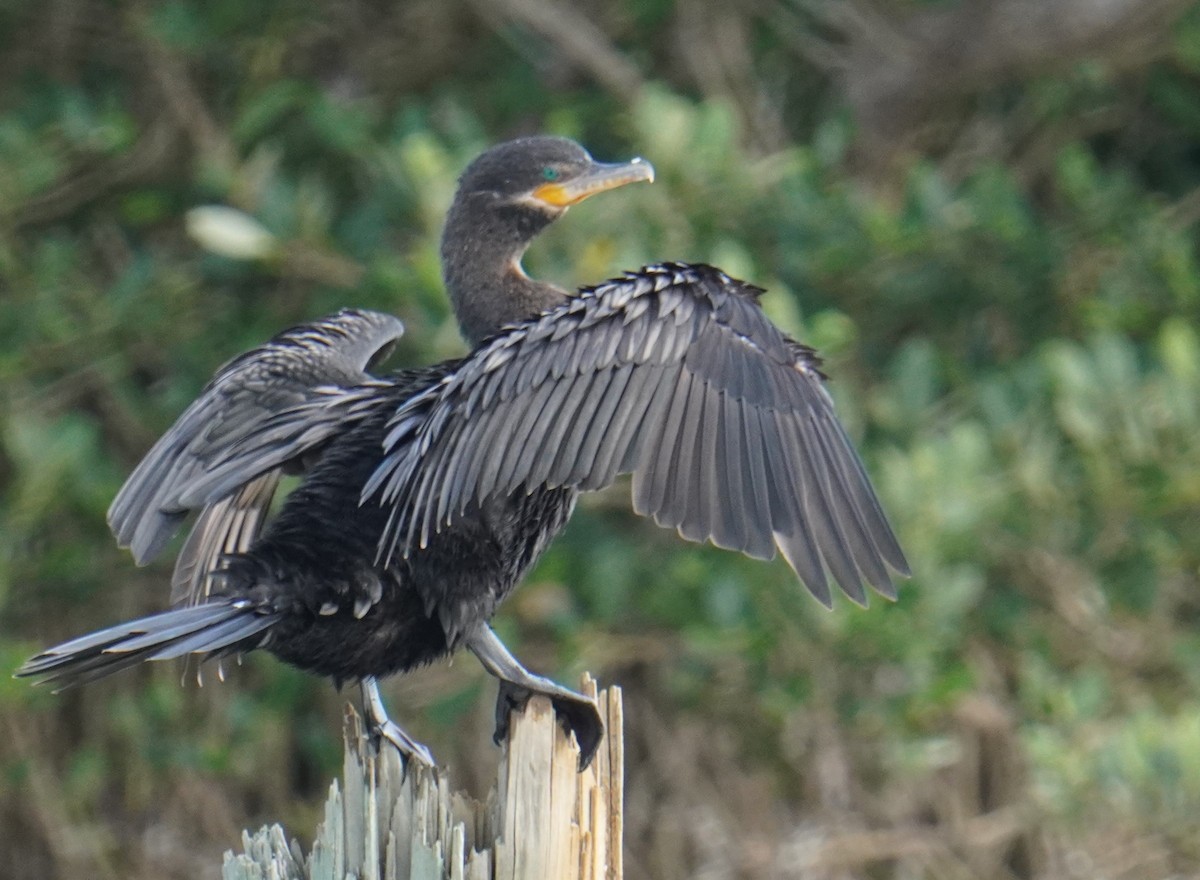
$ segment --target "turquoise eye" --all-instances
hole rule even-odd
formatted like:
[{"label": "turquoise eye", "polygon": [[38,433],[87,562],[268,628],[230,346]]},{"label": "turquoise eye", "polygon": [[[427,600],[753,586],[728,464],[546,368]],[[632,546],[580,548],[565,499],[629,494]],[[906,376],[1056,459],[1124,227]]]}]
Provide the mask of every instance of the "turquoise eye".
[{"label": "turquoise eye", "polygon": [[552,167],[545,167],[542,171],[543,178],[548,181],[558,180],[559,174],[558,170]]}]

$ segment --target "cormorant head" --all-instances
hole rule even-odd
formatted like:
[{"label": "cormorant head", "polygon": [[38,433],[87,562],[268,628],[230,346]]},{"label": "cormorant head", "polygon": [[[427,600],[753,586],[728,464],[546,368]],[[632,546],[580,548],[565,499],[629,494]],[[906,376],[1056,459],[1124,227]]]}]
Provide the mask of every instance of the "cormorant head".
[{"label": "cormorant head", "polygon": [[592,195],[633,182],[653,180],[654,172],[650,164],[638,158],[626,163],[598,163],[580,145],[566,138],[547,136],[534,136],[510,141],[488,149],[473,161],[460,177],[458,199],[469,199],[477,209],[488,203],[496,207],[525,208],[544,214],[549,220],[555,219],[568,207]]},{"label": "cormorant head", "polygon": [[527,278],[520,266],[521,257],[533,238],[570,206],[594,194],[639,181],[653,181],[653,166],[640,159],[612,164],[596,162],[581,146],[564,137],[536,136],[510,141],[490,148],[474,160],[461,175],[442,238],[443,269],[447,286],[466,337],[475,342],[509,322],[536,314],[566,293]]}]

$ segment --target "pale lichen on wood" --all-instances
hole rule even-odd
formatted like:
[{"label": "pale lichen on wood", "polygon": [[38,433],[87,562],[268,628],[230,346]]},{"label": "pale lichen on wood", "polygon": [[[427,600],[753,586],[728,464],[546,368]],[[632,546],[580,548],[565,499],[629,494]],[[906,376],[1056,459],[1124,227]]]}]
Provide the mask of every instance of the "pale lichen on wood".
[{"label": "pale lichen on wood", "polygon": [[557,722],[548,699],[535,696],[524,712],[513,715],[509,740],[505,742],[494,788],[482,802],[451,790],[444,773],[415,764],[407,769],[397,750],[385,742],[378,748],[366,738],[358,714],[348,708],[345,729],[346,745],[342,781],[334,781],[309,855],[276,824],[243,836],[243,853],[225,853],[223,880],[544,880],[621,880],[623,769],[621,695],[616,686],[596,694],[595,682],[585,675],[583,692],[597,697],[606,732],[590,768],[577,773],[578,747]]}]

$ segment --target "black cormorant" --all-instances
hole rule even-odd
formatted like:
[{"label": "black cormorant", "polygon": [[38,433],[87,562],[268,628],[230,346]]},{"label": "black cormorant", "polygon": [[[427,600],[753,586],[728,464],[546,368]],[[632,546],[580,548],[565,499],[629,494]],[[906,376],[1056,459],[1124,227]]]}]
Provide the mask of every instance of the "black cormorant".
[{"label": "black cormorant", "polygon": [[[495,146],[472,162],[461,177],[441,241],[444,279],[463,334],[475,348],[466,358],[377,378],[368,372],[403,332],[398,319],[371,311],[349,310],[291,329],[225,365],[134,471],[108,511],[113,532],[140,565],[158,554],[191,511],[200,513],[177,561],[172,599],[181,607],[71,640],[30,659],[19,672],[66,688],[141,662],[187,655],[216,658],[261,648],[300,668],[360,685],[372,729],[427,763],[430,755],[386,716],[375,681],[467,647],[500,682],[496,736],[505,734],[509,708],[544,693],[578,740],[584,766],[598,746],[602,725],[592,700],[525,670],[492,632],[490,617],[568,520],[580,491],[605,488],[620,474],[632,474],[633,509],[689,538],[770,560],[778,549],[813,595],[829,606],[831,579],[855,602],[865,602],[864,584],[894,597],[893,572],[907,575],[907,563],[825,390],[816,354],[773,327],[757,304],[761,290],[705,265],[660,264],[572,293],[527,277],[519,262],[530,241],[569,206],[597,192],[654,177],[648,163],[600,164],[566,138],[532,137]],[[283,473],[304,474],[272,519],[267,510]]]}]

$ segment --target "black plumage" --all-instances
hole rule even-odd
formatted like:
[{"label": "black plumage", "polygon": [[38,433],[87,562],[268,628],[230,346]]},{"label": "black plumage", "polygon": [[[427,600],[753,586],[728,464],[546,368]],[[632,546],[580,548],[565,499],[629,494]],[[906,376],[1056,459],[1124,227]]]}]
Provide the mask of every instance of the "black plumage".
[{"label": "black plumage", "polygon": [[[173,599],[189,605],[62,644],[30,660],[19,672],[69,687],[138,662],[193,653],[211,658],[263,648],[297,666],[341,681],[360,680],[370,720],[381,733],[423,760],[430,756],[384,715],[375,681],[467,646],[501,682],[496,735],[503,735],[509,707],[544,692],[579,739],[584,764],[599,743],[600,721],[589,699],[525,671],[490,630],[490,617],[569,518],[579,492],[607,487],[621,474],[631,474],[634,509],[684,536],[767,560],[779,550],[814,596],[829,606],[831,577],[854,602],[866,602],[865,584],[894,597],[893,572],[906,575],[908,566],[856,454],[834,413],[815,354],[771,325],[758,305],[760,290],[704,265],[660,264],[572,294],[526,277],[519,260],[532,238],[573,203],[594,193],[653,176],[646,162],[602,166],[571,141],[542,137],[509,142],[486,152],[465,171],[447,220],[442,251],[445,278],[463,333],[476,346],[467,358],[375,379],[366,371],[403,331],[397,320],[370,311],[347,311],[291,330],[226,365],[135,471],[109,510],[114,533],[141,564],[157,555],[191,510],[200,514],[176,564]],[[273,519],[266,518],[280,474],[305,474]]]}]

